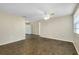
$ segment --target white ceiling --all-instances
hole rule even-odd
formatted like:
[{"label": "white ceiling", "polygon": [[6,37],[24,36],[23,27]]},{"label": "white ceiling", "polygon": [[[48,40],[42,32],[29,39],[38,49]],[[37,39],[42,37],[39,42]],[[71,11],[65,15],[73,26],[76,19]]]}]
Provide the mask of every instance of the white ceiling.
[{"label": "white ceiling", "polygon": [[61,16],[70,15],[72,14],[76,5],[77,4],[69,3],[0,3],[0,10],[7,12],[14,15],[20,16],[24,16],[29,20],[33,21],[34,20],[38,20],[43,19],[46,14],[44,13],[50,13],[48,14],[53,13],[54,13],[53,17],[57,17]]}]

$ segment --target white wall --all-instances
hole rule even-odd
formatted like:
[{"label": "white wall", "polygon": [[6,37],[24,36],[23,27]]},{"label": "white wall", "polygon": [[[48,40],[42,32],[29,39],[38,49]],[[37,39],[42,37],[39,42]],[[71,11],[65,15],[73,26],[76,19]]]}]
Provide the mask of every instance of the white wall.
[{"label": "white wall", "polygon": [[79,55],[79,35],[74,33],[74,42],[73,42],[76,49]]},{"label": "white wall", "polygon": [[7,13],[1,12],[0,13],[0,45],[1,45],[13,42],[25,39],[25,22],[24,18],[16,16],[11,15]]},{"label": "white wall", "polygon": [[35,22],[33,22],[31,23],[32,27],[32,34],[40,35],[39,34],[39,22],[37,21]]},{"label": "white wall", "polygon": [[40,24],[40,36],[43,37],[55,39],[66,41],[68,41],[72,42],[73,40],[73,36],[72,23],[72,16],[62,16],[64,17],[54,18],[50,19],[46,21],[41,21]]},{"label": "white wall", "polygon": [[73,42],[76,49],[79,55],[79,34],[77,33],[75,33],[74,28],[74,20],[77,18],[74,18],[74,17],[79,16],[79,6],[77,6],[77,9],[73,16],[73,31],[74,37],[74,41]]}]

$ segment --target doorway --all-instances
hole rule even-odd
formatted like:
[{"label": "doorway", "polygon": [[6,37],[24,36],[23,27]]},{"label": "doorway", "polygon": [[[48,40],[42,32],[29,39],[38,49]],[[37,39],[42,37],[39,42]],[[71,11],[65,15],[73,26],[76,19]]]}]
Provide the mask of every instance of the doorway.
[{"label": "doorway", "polygon": [[26,34],[32,34],[32,27],[30,23],[26,23]]}]

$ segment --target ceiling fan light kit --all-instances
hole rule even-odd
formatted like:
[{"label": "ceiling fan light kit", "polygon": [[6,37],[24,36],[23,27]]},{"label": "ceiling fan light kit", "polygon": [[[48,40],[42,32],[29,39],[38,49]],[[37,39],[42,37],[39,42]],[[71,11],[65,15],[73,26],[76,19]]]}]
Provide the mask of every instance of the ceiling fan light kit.
[{"label": "ceiling fan light kit", "polygon": [[44,18],[44,20],[48,20],[50,17],[50,15],[46,15]]}]

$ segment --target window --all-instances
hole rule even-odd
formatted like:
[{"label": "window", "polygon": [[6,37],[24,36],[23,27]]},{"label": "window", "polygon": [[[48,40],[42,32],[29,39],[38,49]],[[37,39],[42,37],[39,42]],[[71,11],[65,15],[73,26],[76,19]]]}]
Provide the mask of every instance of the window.
[{"label": "window", "polygon": [[75,14],[74,17],[74,32],[78,34],[79,34],[79,9],[78,9]]}]

